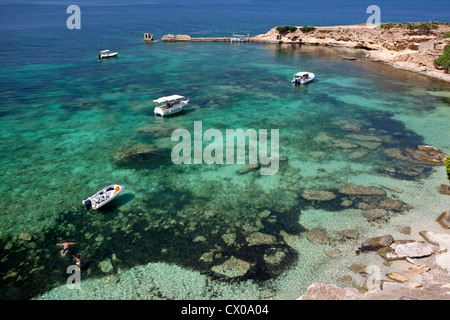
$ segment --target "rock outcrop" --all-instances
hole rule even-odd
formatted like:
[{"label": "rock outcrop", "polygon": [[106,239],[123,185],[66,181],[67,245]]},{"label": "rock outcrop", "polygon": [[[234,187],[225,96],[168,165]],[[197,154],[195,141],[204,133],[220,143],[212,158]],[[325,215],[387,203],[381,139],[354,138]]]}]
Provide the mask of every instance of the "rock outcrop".
[{"label": "rock outcrop", "polygon": [[[321,27],[317,27],[311,32],[303,33],[299,28],[294,32],[278,32],[275,27],[265,34],[262,34],[252,38],[256,41],[266,42],[289,43],[296,43],[316,45],[341,46],[355,48],[364,50],[366,57],[374,61],[384,62],[397,68],[421,73],[428,76],[439,78],[446,81],[450,81],[450,74],[445,73],[434,66],[434,60],[443,54],[446,45],[450,43],[450,38],[441,38],[445,33],[450,31],[450,25],[440,25],[438,29],[432,30],[428,32],[421,32],[409,30],[405,28],[369,28],[364,24],[356,25]],[[343,58],[348,60],[348,56]]]},{"label": "rock outcrop", "polygon": [[431,146],[425,146],[421,145],[416,148],[418,149],[408,148],[393,148],[385,149],[385,154],[390,157],[401,160],[419,163],[423,163],[435,165],[444,165],[444,159],[448,156],[443,151],[435,147]]},{"label": "rock outcrop", "polygon": [[[394,240],[391,234],[367,239],[359,251],[364,252],[363,248],[369,248],[378,249],[377,253],[384,252],[381,256],[389,262],[376,265],[367,266],[354,262],[348,269],[367,278],[363,286],[354,285],[343,288],[329,284],[313,283],[299,299],[304,300],[390,300],[394,299],[401,300],[450,300],[450,251],[450,234],[446,231],[441,232],[429,231],[418,232],[425,241],[405,240]],[[322,239],[327,238],[323,230],[315,230],[314,234]],[[372,280],[376,282],[377,286],[371,285]],[[395,265],[395,260],[402,259]],[[378,273],[371,273],[374,269]],[[410,267],[404,267],[409,263]]]}]

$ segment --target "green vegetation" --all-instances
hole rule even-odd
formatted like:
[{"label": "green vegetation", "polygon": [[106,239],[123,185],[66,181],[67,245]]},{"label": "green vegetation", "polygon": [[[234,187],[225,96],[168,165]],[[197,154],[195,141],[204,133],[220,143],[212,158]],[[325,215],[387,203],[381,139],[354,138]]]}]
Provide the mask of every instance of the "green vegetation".
[{"label": "green vegetation", "polygon": [[436,68],[440,69],[444,69],[448,72],[450,72],[450,45],[447,45],[445,48],[444,52],[440,57],[433,61]]},{"label": "green vegetation", "polygon": [[450,23],[444,22],[432,21],[428,21],[430,22],[413,22],[393,23],[389,23],[381,24],[380,27],[386,30],[388,30],[392,28],[398,28],[407,29],[411,31],[415,30],[422,33],[428,33],[432,30],[438,29],[440,25],[450,25]]},{"label": "green vegetation", "polygon": [[446,33],[441,37],[444,38],[450,38],[450,32],[448,32]]},{"label": "green vegetation", "polygon": [[446,166],[447,176],[448,181],[450,182],[450,156],[447,156],[445,160],[444,161],[444,165]]},{"label": "green vegetation", "polygon": [[317,28],[310,26],[305,26],[299,29],[304,33],[310,32],[315,30]]},{"label": "green vegetation", "polygon": [[297,29],[297,27],[293,26],[280,26],[276,27],[276,30],[280,32],[288,31],[291,32],[295,32]]}]

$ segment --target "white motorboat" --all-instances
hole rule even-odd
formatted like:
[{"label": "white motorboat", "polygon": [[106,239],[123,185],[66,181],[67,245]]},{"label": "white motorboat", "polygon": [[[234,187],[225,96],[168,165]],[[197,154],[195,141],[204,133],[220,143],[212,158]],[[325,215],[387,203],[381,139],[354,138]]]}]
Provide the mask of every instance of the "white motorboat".
[{"label": "white motorboat", "polygon": [[112,57],[114,57],[118,55],[118,52],[110,52],[110,50],[102,50],[101,52],[100,50],[100,55],[97,57],[100,59]]},{"label": "white motorboat", "polygon": [[296,84],[302,84],[302,85],[312,81],[315,77],[314,73],[308,72],[297,72],[291,81],[291,83]]},{"label": "white motorboat", "polygon": [[234,34],[234,32],[231,38],[230,37],[230,42],[248,42],[249,40],[249,33],[248,35],[244,35]]},{"label": "white motorboat", "polygon": [[182,111],[184,106],[185,106],[189,103],[189,99],[183,96],[179,95],[172,95],[163,97],[153,100],[157,105],[154,109],[155,115],[165,116],[173,114]]},{"label": "white motorboat", "polygon": [[114,199],[123,191],[124,187],[120,185],[114,184],[102,189],[93,195],[86,199],[82,201],[83,206],[88,210],[92,208],[92,209],[96,210],[108,203]]}]

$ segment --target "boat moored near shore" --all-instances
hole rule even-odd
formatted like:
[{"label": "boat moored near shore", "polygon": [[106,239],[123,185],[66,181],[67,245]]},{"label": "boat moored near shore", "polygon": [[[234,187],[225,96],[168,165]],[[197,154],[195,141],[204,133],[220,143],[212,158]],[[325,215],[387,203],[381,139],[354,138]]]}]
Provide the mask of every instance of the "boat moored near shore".
[{"label": "boat moored near shore", "polygon": [[231,38],[230,37],[230,42],[249,42],[249,34],[245,35],[234,34],[234,32]]},{"label": "boat moored near shore", "polygon": [[314,73],[308,72],[297,72],[291,81],[292,84],[300,84],[302,85],[312,81],[315,77]]}]

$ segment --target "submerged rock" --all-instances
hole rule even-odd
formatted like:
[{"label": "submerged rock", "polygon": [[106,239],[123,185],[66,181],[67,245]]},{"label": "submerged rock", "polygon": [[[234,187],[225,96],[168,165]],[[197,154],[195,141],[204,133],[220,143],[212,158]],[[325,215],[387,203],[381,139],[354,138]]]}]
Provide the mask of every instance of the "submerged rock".
[{"label": "submerged rock", "polygon": [[381,142],[383,141],[382,138],[377,137],[372,135],[354,134],[353,134],[346,135],[346,139],[347,138],[355,140],[367,141],[376,142]]},{"label": "submerged rock", "polygon": [[357,230],[351,229],[345,229],[338,232],[345,238],[350,239],[357,239],[359,236],[359,232]]},{"label": "submerged rock", "polygon": [[325,230],[321,228],[313,228],[308,232],[307,237],[307,238],[311,243],[316,244],[329,244],[331,241],[331,237],[327,234]]},{"label": "submerged rock", "polygon": [[438,187],[438,192],[442,194],[450,195],[450,186],[449,186],[445,184],[441,184],[439,188]]},{"label": "submerged rock", "polygon": [[236,234],[234,233],[226,233],[221,236],[222,240],[228,245],[226,246],[232,246],[235,242],[236,238]]},{"label": "submerged rock", "polygon": [[18,235],[18,239],[22,241],[29,242],[33,240],[34,238],[34,237],[31,233],[27,232],[23,232]]},{"label": "submerged rock", "polygon": [[275,243],[277,241],[276,240],[275,236],[270,235],[259,232],[253,232],[247,237],[247,241],[249,246],[266,245],[270,245]]},{"label": "submerged rock", "polygon": [[450,210],[449,210],[442,212],[442,213],[437,219],[437,221],[443,228],[450,229]]},{"label": "submerged rock", "polygon": [[249,262],[236,258],[233,255],[230,259],[226,260],[223,264],[212,267],[212,271],[214,271],[214,272],[225,276],[231,278],[242,276],[246,274],[251,267],[251,265]]},{"label": "submerged rock", "polygon": [[283,250],[279,249],[274,249],[270,250],[264,254],[263,258],[266,263],[273,266],[274,265],[279,265],[286,256],[286,255]]},{"label": "submerged rock", "polygon": [[307,189],[302,193],[302,197],[305,199],[310,200],[324,201],[328,201],[332,200],[336,198],[336,196],[333,192],[321,190],[317,190]]},{"label": "submerged rock", "polygon": [[338,140],[334,140],[332,146],[338,148],[347,149],[351,149],[358,148],[359,145],[354,143],[348,142],[350,141]]},{"label": "submerged rock", "polygon": [[379,203],[379,207],[383,209],[390,210],[398,211],[402,211],[404,209],[405,205],[402,201],[399,200],[389,199],[390,198],[383,200]]},{"label": "submerged rock", "polygon": [[364,242],[363,246],[365,246],[370,247],[368,246],[374,247],[378,247],[378,248],[390,246],[394,241],[394,239],[392,235],[388,234],[389,235],[378,236],[380,237],[374,237],[369,239]]},{"label": "submerged rock", "polygon": [[128,163],[135,163],[151,161],[157,159],[161,156],[163,151],[159,149],[157,149],[155,145],[141,144],[125,147],[119,150],[115,156],[115,161],[123,164]]},{"label": "submerged rock", "polygon": [[357,150],[352,152],[348,155],[348,159],[351,160],[358,160],[366,156],[369,152],[369,150],[365,149],[357,149]]},{"label": "submerged rock", "polygon": [[256,170],[260,167],[259,164],[250,164],[246,166],[246,167],[239,170],[238,169],[238,174],[245,174],[251,171]]},{"label": "submerged rock", "polygon": [[431,146],[418,146],[418,149],[406,148],[392,148],[384,150],[385,154],[390,157],[401,160],[413,162],[424,163],[436,165],[443,165],[444,160],[447,155],[441,150]]},{"label": "submerged rock", "polygon": [[157,125],[152,124],[144,127],[139,128],[135,131],[139,134],[148,134],[153,135],[157,137],[170,137],[173,131],[177,129],[185,129],[184,127],[180,126],[171,125],[167,125],[163,124]]},{"label": "submerged rock", "polygon": [[367,187],[350,183],[346,183],[344,186],[339,189],[339,192],[343,194],[349,195],[368,196],[385,196],[387,192],[383,190],[378,188],[372,187]]},{"label": "submerged rock", "polygon": [[337,259],[341,257],[342,253],[339,249],[334,249],[330,250],[324,250],[323,253],[332,259]]},{"label": "submerged rock", "polygon": [[109,272],[113,271],[113,266],[110,259],[108,258],[102,261],[98,264],[99,268],[105,273],[109,273]]}]

